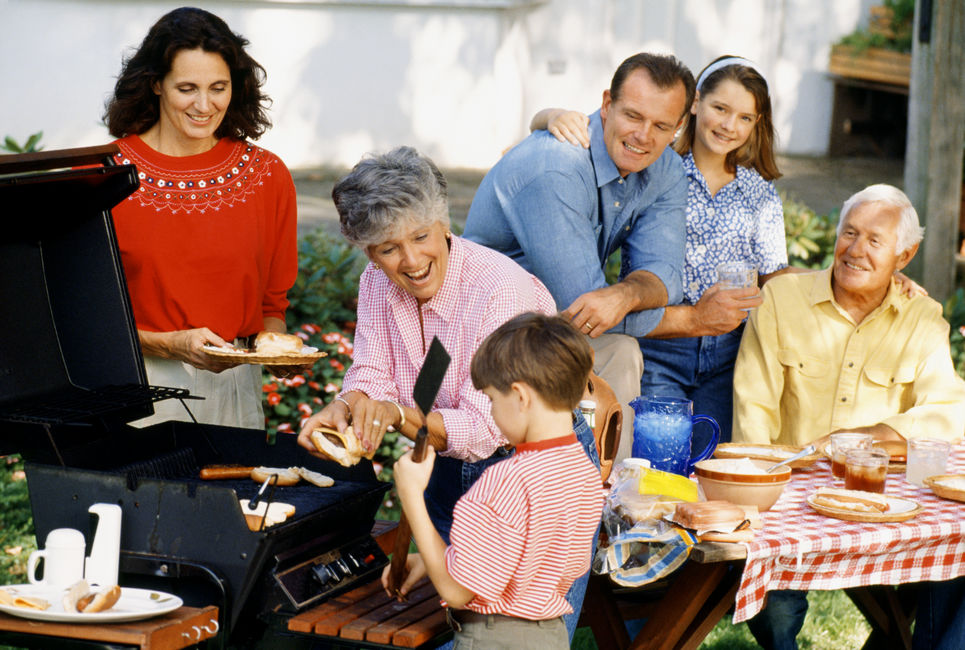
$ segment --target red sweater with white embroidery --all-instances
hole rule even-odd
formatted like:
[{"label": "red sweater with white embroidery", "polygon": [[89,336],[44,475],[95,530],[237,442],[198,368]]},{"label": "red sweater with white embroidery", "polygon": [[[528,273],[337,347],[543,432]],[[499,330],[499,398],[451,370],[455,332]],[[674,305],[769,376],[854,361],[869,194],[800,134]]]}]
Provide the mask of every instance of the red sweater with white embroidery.
[{"label": "red sweater with white embroidery", "polygon": [[141,186],[112,210],[121,256],[138,329],[161,332],[207,327],[228,341],[262,331],[266,315],[283,319],[288,304],[287,293],[295,281],[297,271],[296,194],[289,170],[277,156],[250,143],[224,138],[204,154],[175,158],[154,151],[135,134],[117,141],[121,152],[115,157],[119,164],[136,164]]}]

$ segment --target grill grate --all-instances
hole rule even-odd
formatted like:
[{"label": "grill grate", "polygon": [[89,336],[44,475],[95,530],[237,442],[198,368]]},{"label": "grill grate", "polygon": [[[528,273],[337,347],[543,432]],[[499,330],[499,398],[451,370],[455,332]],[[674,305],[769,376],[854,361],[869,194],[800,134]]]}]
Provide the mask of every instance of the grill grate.
[{"label": "grill grate", "polygon": [[145,461],[134,463],[119,468],[115,471],[126,475],[129,482],[132,478],[137,479],[149,478],[154,479],[181,479],[196,476],[199,470],[193,448],[182,448],[169,453],[160,455]]},{"label": "grill grate", "polygon": [[82,423],[94,417],[111,413],[126,408],[146,405],[158,401],[171,398],[190,398],[189,391],[185,389],[151,386],[133,384],[121,386],[110,386],[92,390],[79,389],[53,397],[46,395],[36,399],[19,401],[15,404],[0,406],[0,420],[4,421],[51,425],[75,424]]}]

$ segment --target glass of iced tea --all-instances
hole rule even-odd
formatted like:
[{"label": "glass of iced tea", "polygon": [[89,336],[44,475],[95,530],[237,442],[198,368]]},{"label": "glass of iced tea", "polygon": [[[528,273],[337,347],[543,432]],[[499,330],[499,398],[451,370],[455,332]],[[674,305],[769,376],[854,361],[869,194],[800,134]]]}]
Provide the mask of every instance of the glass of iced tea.
[{"label": "glass of iced tea", "polygon": [[828,448],[831,459],[831,466],[832,476],[836,479],[843,480],[845,477],[845,454],[850,449],[871,449],[873,444],[873,436],[869,434],[850,432],[843,432],[831,434]]},{"label": "glass of iced tea", "polygon": [[889,454],[883,450],[874,448],[872,449],[849,449],[845,455],[845,488],[851,490],[860,490],[870,492],[885,493],[885,482],[888,468]]}]

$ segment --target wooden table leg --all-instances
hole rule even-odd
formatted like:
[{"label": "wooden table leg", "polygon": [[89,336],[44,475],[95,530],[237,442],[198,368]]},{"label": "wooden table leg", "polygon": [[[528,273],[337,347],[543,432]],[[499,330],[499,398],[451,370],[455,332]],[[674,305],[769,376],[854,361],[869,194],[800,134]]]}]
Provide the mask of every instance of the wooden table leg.
[{"label": "wooden table leg", "polygon": [[679,647],[691,629],[691,640],[706,628],[705,619],[701,621],[701,613],[706,610],[708,619],[714,612],[720,611],[711,628],[728,608],[721,609],[724,598],[713,598],[722,588],[724,596],[730,592],[730,585],[724,585],[731,570],[731,563],[725,562],[702,563],[688,561],[678,572],[667,593],[657,606],[630,646],[632,650],[647,648],[670,650]]},{"label": "wooden table leg", "polygon": [[908,585],[898,588],[888,585],[872,585],[864,587],[858,587],[844,590],[847,595],[872,627],[872,631],[863,647],[876,650],[880,648],[910,650],[911,646],[911,624],[914,619],[917,600],[917,587]]},{"label": "wooden table leg", "polygon": [[618,604],[612,590],[612,584],[608,576],[591,574],[587,585],[581,617],[579,625],[590,625],[598,647],[616,650],[624,650],[630,645],[630,639],[623,620],[620,614]]},{"label": "wooden table leg", "polygon": [[734,606],[737,593],[739,589],[742,572],[742,563],[735,563],[732,569],[721,581],[693,622],[675,647],[681,650],[696,650],[730,608]]}]

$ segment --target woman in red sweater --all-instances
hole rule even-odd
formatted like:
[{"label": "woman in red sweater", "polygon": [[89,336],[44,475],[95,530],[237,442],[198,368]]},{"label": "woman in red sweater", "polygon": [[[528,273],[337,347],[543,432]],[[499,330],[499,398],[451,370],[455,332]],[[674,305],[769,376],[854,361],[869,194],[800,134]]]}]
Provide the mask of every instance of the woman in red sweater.
[{"label": "woman in red sweater", "polygon": [[[162,16],[124,65],[103,118],[120,149],[117,162],[137,165],[141,187],[113,209],[116,232],[150,384],[183,387],[206,400],[190,403],[191,411],[199,422],[263,429],[260,367],[215,361],[204,353],[203,346],[239,342],[263,330],[285,332],[286,295],[297,275],[296,198],[291,174],[279,158],[252,143],[270,127],[266,111],[269,99],[263,92],[264,69],[244,51],[248,41],[232,32],[222,19],[201,9],[181,8]],[[155,404],[156,415],[138,424],[191,417],[175,399]]]}]

